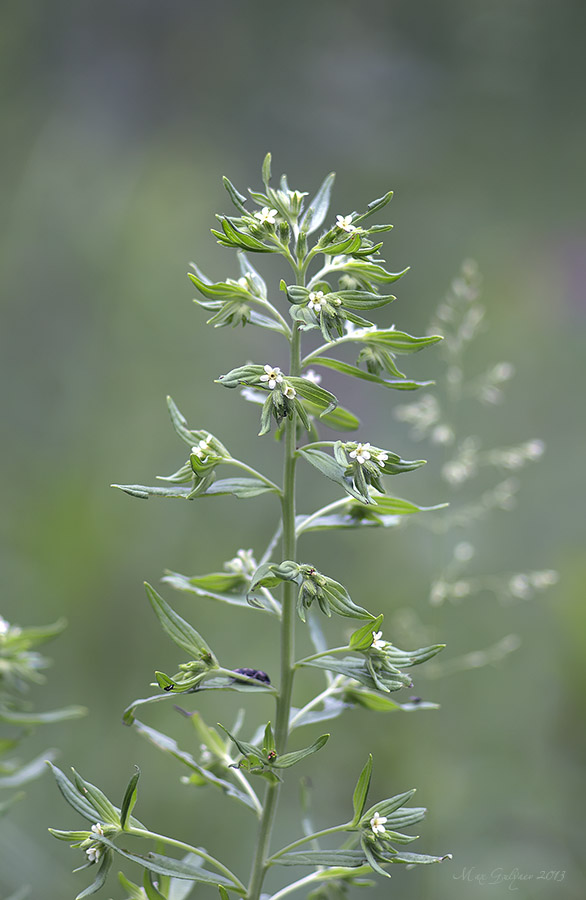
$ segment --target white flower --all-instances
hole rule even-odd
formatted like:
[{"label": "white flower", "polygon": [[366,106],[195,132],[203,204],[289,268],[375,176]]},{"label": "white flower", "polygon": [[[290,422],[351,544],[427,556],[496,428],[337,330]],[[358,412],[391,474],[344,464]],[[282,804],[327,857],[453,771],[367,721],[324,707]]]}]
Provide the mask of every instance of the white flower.
[{"label": "white flower", "polygon": [[382,631],[372,633],[373,640],[371,646],[372,648],[376,649],[381,650],[385,648],[387,642],[381,639],[382,637]]},{"label": "white flower", "polygon": [[254,212],[254,217],[258,219],[261,224],[267,224],[274,225],[276,222],[276,216],[278,215],[278,211],[276,209],[267,207],[263,207],[261,211]]},{"label": "white flower", "polygon": [[322,378],[321,374],[317,373],[312,369],[308,369],[306,373],[302,374],[303,378],[317,385],[321,384]]},{"label": "white flower", "polygon": [[87,856],[90,863],[96,863],[100,858],[103,849],[95,844],[91,844],[85,851]]},{"label": "white flower", "polygon": [[357,231],[356,226],[352,225],[352,215],[348,215],[344,216],[340,215],[336,215],[336,226],[340,229],[349,233]]},{"label": "white flower", "polygon": [[334,305],[338,307],[339,307],[342,305],[342,301],[339,297],[335,297],[333,300]]},{"label": "white flower", "polygon": [[315,292],[313,291],[309,293],[309,297],[308,308],[317,313],[321,310],[321,309],[326,303],[323,291],[319,291]]},{"label": "white flower", "polygon": [[379,815],[378,810],[370,820],[370,825],[372,830],[375,835],[380,834],[384,834],[386,830],[384,825],[387,821],[387,817]]},{"label": "white flower", "polygon": [[282,390],[285,397],[289,399],[293,399],[296,395],[296,391],[292,384],[286,383],[285,387]]},{"label": "white flower", "polygon": [[246,288],[248,287],[248,282],[247,277],[243,276],[239,278],[238,278],[237,282],[241,287]]},{"label": "white flower", "polygon": [[0,636],[5,635],[7,634],[10,628],[10,626],[8,622],[0,615]]},{"label": "white flower", "polygon": [[349,454],[350,458],[355,459],[360,464],[362,464],[371,457],[370,448],[370,443],[368,442],[363,444],[362,443],[358,443],[355,450],[351,451]]},{"label": "white flower", "polygon": [[279,367],[273,367],[267,364],[264,367],[265,374],[260,376],[260,382],[268,382],[269,389],[274,389],[276,385],[282,383],[283,379],[283,376]]},{"label": "white flower", "polygon": [[236,556],[232,559],[226,562],[224,568],[229,571],[239,574],[253,574],[257,567],[252,548],[247,550],[243,549],[239,549]]},{"label": "white flower", "polygon": [[383,469],[385,464],[389,457],[389,455],[386,451],[382,450],[383,451],[379,451],[376,457],[376,461]]},{"label": "white flower", "polygon": [[98,835],[103,836],[104,832],[102,827],[100,823],[95,824],[91,826],[91,831]]},{"label": "white flower", "polygon": [[198,445],[193,446],[191,449],[191,454],[196,456],[198,459],[203,460],[209,455],[210,448],[209,437],[207,439],[203,439],[199,441]]}]

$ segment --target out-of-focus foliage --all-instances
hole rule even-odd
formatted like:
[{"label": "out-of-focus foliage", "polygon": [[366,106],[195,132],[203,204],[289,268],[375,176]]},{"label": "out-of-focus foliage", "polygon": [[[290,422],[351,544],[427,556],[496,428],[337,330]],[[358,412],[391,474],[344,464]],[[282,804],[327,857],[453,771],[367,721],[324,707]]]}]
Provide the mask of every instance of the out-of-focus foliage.
[{"label": "out-of-focus foliage", "polygon": [[[156,620],[147,616],[137,572],[155,582],[165,564],[180,573],[222,567],[217,541],[241,540],[221,498],[202,514],[190,505],[128,503],[106,485],[150,475],[163,458],[176,462],[162,402],[169,392],[189,417],[196,410],[185,379],[213,378],[232,358],[230,328],[216,333],[214,343],[198,339],[191,294],[181,274],[205,236],[222,174],[244,182],[268,146],[298,184],[332,166],[350,191],[338,197],[340,214],[387,182],[395,190],[389,268],[413,267],[400,283],[401,327],[420,335],[463,256],[475,257],[484,276],[487,329],[475,343],[478,366],[510,358],[518,372],[499,414],[468,420],[466,434],[480,434],[489,446],[517,446],[537,434],[548,454],[523,474],[518,510],[480,525],[474,560],[479,572],[559,570],[560,582],[546,594],[502,608],[484,595],[468,607],[427,605],[430,582],[451,560],[452,543],[433,549],[423,531],[415,569],[401,531],[371,530],[371,540],[381,548],[374,581],[392,586],[375,604],[399,625],[413,605],[431,637],[451,635],[445,661],[517,633],[522,646],[497,665],[429,683],[429,699],[443,703],[441,716],[407,717],[391,742],[374,747],[420,785],[417,802],[446,812],[437,827],[456,859],[426,886],[426,871],[393,874],[393,886],[403,897],[482,898],[488,888],[451,877],[467,866],[477,874],[517,869],[532,878],[519,886],[549,900],[552,883],[538,879],[541,870],[567,871],[562,889],[577,899],[585,892],[581,873],[585,666],[584,565],[581,385],[584,377],[584,237],[586,126],[583,108],[585,7],[581,1],[372,3],[362,7],[336,2],[172,4],[11,0],[2,5],[3,165],[0,174],[5,202],[0,251],[3,274],[1,359],[3,392],[2,612],[9,621],[52,621],[64,613],[69,618],[42,707],[87,701],[92,716],[61,734],[62,753],[116,797],[125,789],[112,773],[138,763],[155,786],[160,758],[145,742],[122,740],[111,724],[150,677],[148,646],[159,640]],[[35,896],[58,900],[77,891],[66,845],[56,845],[45,830],[53,819],[54,786],[42,778],[0,824],[0,896],[9,895],[22,883],[13,873],[26,865]],[[349,532],[307,534],[343,579],[362,564],[357,542]],[[442,463],[439,444],[409,499],[423,505],[452,499],[436,477]],[[224,614],[194,593],[185,595],[185,613],[196,603],[203,628],[218,629]],[[164,818],[179,798],[161,777],[159,790],[142,800]],[[389,417],[387,445],[417,459],[405,425]],[[318,809],[330,795],[346,765],[341,754],[314,793]],[[205,812],[210,830],[243,828],[244,817],[226,823],[211,792]],[[225,276],[226,251],[210,244],[209,259],[198,261],[213,280]],[[262,356],[262,336],[249,327],[241,331],[244,359]],[[353,405],[367,429],[372,417],[361,383],[353,385]],[[232,657],[244,613],[234,608],[234,631],[224,631],[221,652]],[[222,428],[211,390],[202,413],[212,432]],[[43,734],[30,736],[30,756],[43,752]],[[425,733],[426,754],[404,754]],[[357,736],[372,720],[353,710]],[[254,666],[257,645],[252,641],[241,666]],[[261,525],[271,497],[255,500]],[[253,439],[230,451],[251,455]],[[231,415],[247,416],[235,396]]]}]

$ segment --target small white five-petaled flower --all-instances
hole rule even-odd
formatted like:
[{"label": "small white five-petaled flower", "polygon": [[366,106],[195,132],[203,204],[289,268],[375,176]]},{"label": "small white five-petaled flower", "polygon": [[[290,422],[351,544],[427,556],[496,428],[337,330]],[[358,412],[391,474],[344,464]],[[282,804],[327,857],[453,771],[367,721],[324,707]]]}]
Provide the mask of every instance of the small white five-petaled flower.
[{"label": "small white five-petaled flower", "polygon": [[[92,842],[85,852],[90,863],[95,863],[100,859],[102,852],[102,847]],[[105,834],[100,823],[97,823],[91,826],[91,830],[94,834],[102,836]]]},{"label": "small white five-petaled flower", "polygon": [[283,389],[283,393],[286,398],[293,399],[296,395],[296,391],[292,384],[287,383]]},{"label": "small white five-petaled flower", "polygon": [[319,291],[315,292],[313,291],[309,293],[309,297],[308,308],[315,312],[319,312],[326,303],[323,291]]},{"label": "small white five-petaled flower", "polygon": [[384,464],[385,464],[389,457],[387,452],[383,450],[384,451],[379,451],[376,458],[376,462],[382,467],[380,468],[384,468]]},{"label": "small white five-petaled flower", "polygon": [[380,834],[384,834],[386,830],[384,825],[387,821],[387,817],[379,815],[378,811],[376,811],[370,821],[370,825],[372,830],[375,835]]},{"label": "small white five-petaled flower", "polygon": [[349,233],[351,233],[357,230],[356,227],[352,223],[352,215],[348,215],[344,216],[340,215],[336,215],[336,226],[340,229]]},{"label": "small white five-petaled flower", "polygon": [[283,379],[283,376],[279,367],[273,367],[268,364],[264,366],[264,374],[260,376],[260,382],[267,382],[270,390],[274,389],[276,385],[282,383]]},{"label": "small white five-petaled flower", "polygon": [[371,646],[372,648],[381,650],[385,648],[386,644],[386,641],[382,640],[382,631],[378,631],[372,633],[373,640]]},{"label": "small white five-petaled flower", "polygon": [[278,213],[276,209],[267,207],[263,207],[261,210],[254,213],[254,217],[258,219],[261,224],[267,224],[274,225],[276,222],[276,217]]},{"label": "small white five-petaled flower", "polygon": [[240,276],[242,277],[238,278],[237,282],[241,287],[246,288],[248,287],[248,281],[246,277],[244,276]]},{"label": "small white five-petaled flower", "polygon": [[198,441],[198,445],[192,447],[191,453],[201,460],[205,459],[209,453],[210,449],[209,438]]},{"label": "small white five-petaled flower", "polygon": [[359,464],[363,464],[367,460],[369,460],[371,456],[370,449],[371,443],[367,442],[363,444],[358,442],[356,449],[351,451],[349,454],[350,458],[355,459]]},{"label": "small white five-petaled flower", "polygon": [[309,369],[307,372],[302,375],[303,378],[315,384],[319,385],[322,380],[322,376],[318,373],[316,373],[313,369]]}]

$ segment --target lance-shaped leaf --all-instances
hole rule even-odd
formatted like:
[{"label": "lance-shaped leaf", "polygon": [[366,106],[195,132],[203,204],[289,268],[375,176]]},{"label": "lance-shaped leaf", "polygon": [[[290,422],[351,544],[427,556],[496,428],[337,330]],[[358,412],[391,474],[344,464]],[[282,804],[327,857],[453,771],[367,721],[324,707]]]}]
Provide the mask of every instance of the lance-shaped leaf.
[{"label": "lance-shaped leaf", "polygon": [[105,884],[109,870],[112,864],[112,854],[106,850],[103,854],[96,872],[95,880],[84,890],[76,896],[75,900],[80,900],[97,892]]},{"label": "lance-shaped leaf", "polygon": [[368,204],[365,212],[359,215],[353,216],[352,220],[355,225],[363,221],[386,206],[389,203],[393,196],[394,191],[389,191],[383,195],[383,196],[372,201]]},{"label": "lance-shaped leaf", "polygon": [[136,766],[136,771],[131,778],[126,789],[121,807],[120,820],[120,825],[123,830],[126,828],[129,818],[137,799],[137,786],[140,775],[140,769]]},{"label": "lance-shaped leaf", "polygon": [[390,817],[392,813],[404,806],[413,796],[417,789],[412,789],[379,802],[373,806],[362,816],[361,823],[362,827],[367,827],[372,817],[377,813],[382,816]]},{"label": "lance-shaped leaf", "polygon": [[13,710],[0,710],[0,722],[16,725],[30,726],[42,724],[50,724],[60,722],[85,716],[88,712],[87,707],[77,706],[71,706],[60,709],[42,712],[25,712]]},{"label": "lance-shaped leaf", "polygon": [[225,176],[223,176],[223,183],[233,203],[239,211],[246,215],[248,212],[244,205],[248,199],[238,191],[229,179]]},{"label": "lance-shaped leaf", "polygon": [[373,633],[377,631],[381,628],[384,616],[381,614],[374,620],[361,627],[352,634],[349,643],[349,649],[355,651],[365,650],[371,647],[373,640]]},{"label": "lance-shaped leaf", "polygon": [[310,402],[312,405],[320,410],[320,416],[329,413],[335,409],[338,403],[337,399],[335,395],[305,378],[290,376],[286,380],[291,383],[299,395]]},{"label": "lance-shaped leaf", "polygon": [[215,885],[223,885],[228,889],[241,895],[245,893],[231,881],[223,876],[208,871],[203,868],[192,863],[151,852],[145,854],[133,853],[118,846],[106,837],[100,837],[100,842],[124,858],[158,874],[198,882]]},{"label": "lance-shaped leaf", "polygon": [[217,238],[219,243],[224,246],[239,248],[256,252],[276,252],[278,248],[274,247],[259,240],[246,231],[241,230],[235,225],[234,221],[228,217],[217,215],[216,217],[219,221],[223,231],[221,232],[211,229],[212,234]]},{"label": "lance-shaped leaf", "polygon": [[310,202],[307,210],[300,222],[300,227],[308,234],[312,233],[318,229],[323,223],[326,217],[329,208],[331,193],[336,174],[332,172],[325,178],[317,192]]},{"label": "lance-shaped leaf", "polygon": [[443,339],[441,335],[413,336],[408,334],[394,329],[384,329],[380,330],[374,330],[361,336],[359,334],[355,337],[351,334],[344,339],[351,341],[356,340],[363,343],[369,343],[380,344],[394,352],[400,354],[408,354],[417,352],[426,347],[435,344]]},{"label": "lance-shaped leaf", "polygon": [[221,479],[210,485],[205,492],[205,496],[224,495],[229,494],[241,499],[247,499],[255,497],[267,492],[278,492],[278,488],[256,478],[238,477],[233,478]]},{"label": "lance-shaped leaf", "polygon": [[80,793],[58,767],[49,762],[48,763],[54,775],[59,789],[67,802],[81,815],[92,824],[96,823],[97,815],[97,811],[85,796]]},{"label": "lance-shaped leaf", "polygon": [[382,691],[386,693],[399,690],[404,687],[408,687],[412,685],[410,677],[400,672],[393,673],[385,672],[378,672],[376,680],[363,660],[355,657],[324,656],[319,658],[302,662],[299,665],[321,668],[335,673],[344,675],[363,684],[371,690]]},{"label": "lance-shaped leaf", "polygon": [[191,772],[196,773],[203,783],[212,785],[218,788],[229,797],[256,811],[255,806],[250,796],[227,780],[198,764],[191,754],[181,749],[173,738],[145,724],[139,720],[135,720],[134,725],[139,734],[160,750],[188,767]]},{"label": "lance-shaped leaf", "polygon": [[362,816],[371,781],[373,761],[371,753],[366,764],[361,772],[354,791],[353,798],[353,805],[354,813],[353,824],[357,825]]},{"label": "lance-shaped leaf", "polygon": [[88,801],[97,812],[99,821],[120,827],[120,816],[119,811],[99,788],[83,779],[74,769],[72,769],[75,785],[80,794],[86,797]]},{"label": "lance-shaped leaf", "polygon": [[145,583],[147,595],[155,613],[165,631],[177,645],[196,658],[202,657],[210,663],[216,663],[210,647],[193,627],[175,612],[163,598],[149,584]]},{"label": "lance-shaped leaf", "polygon": [[[249,608],[246,593],[248,589],[249,579],[237,574],[223,573],[213,573],[209,576],[196,576],[191,578],[171,571],[167,571],[162,581],[177,590],[187,592],[192,592],[199,596],[226,603],[230,605]],[[217,582],[214,581],[214,575],[218,576]],[[220,585],[224,585],[224,589],[220,589]],[[265,611],[271,611],[262,606]],[[274,608],[273,613],[278,611]]]},{"label": "lance-shaped leaf", "polygon": [[343,466],[329,455],[320,450],[313,448],[306,449],[300,448],[297,452],[304,459],[317,469],[328,478],[336,483],[344,489],[349,495],[366,504],[370,504],[376,502],[366,493],[361,493],[354,487],[351,477],[345,475],[345,466]]},{"label": "lance-shaped leaf", "polygon": [[305,758],[319,751],[326,743],[331,735],[323,734],[318,738],[309,746],[301,750],[287,753],[277,757],[271,765],[275,768],[288,768]]},{"label": "lance-shaped leaf", "polygon": [[338,431],[356,431],[360,426],[360,420],[350,411],[343,407],[338,405],[334,410],[328,413],[321,412],[318,407],[306,400],[303,400],[303,405],[307,413],[312,416],[319,417],[322,423],[332,429]]},{"label": "lance-shaped leaf", "polygon": [[365,853],[360,850],[310,850],[292,851],[281,855],[270,861],[270,865],[294,866],[292,865],[315,866],[358,867],[365,863]]},{"label": "lance-shaped leaf", "polygon": [[119,489],[131,496],[141,499],[147,499],[151,496],[155,496],[176,499],[193,499],[193,491],[192,487],[183,487],[179,485],[174,487],[148,486],[136,484],[131,484],[127,485],[121,484],[112,484],[111,487]]},{"label": "lance-shaped leaf", "polygon": [[[331,293],[332,298],[337,297],[342,301],[343,306],[352,309],[369,309],[380,308],[390,303],[397,298],[393,295],[380,295],[371,291],[351,290],[342,290]],[[326,301],[330,295],[326,295]]]},{"label": "lance-shaped leaf", "polygon": [[399,379],[384,379],[377,375],[340,360],[328,357],[318,356],[312,356],[307,358],[306,362],[318,366],[329,368],[339,372],[343,374],[396,390],[416,390],[421,387],[426,387],[435,383],[432,381],[426,381],[422,382],[409,379],[403,376]]},{"label": "lance-shaped leaf", "polygon": [[18,788],[41,776],[46,770],[46,763],[53,760],[58,753],[54,750],[48,750],[38,756],[26,764],[19,767],[11,771],[9,767],[5,762],[0,768],[5,774],[0,775],[0,789]]}]

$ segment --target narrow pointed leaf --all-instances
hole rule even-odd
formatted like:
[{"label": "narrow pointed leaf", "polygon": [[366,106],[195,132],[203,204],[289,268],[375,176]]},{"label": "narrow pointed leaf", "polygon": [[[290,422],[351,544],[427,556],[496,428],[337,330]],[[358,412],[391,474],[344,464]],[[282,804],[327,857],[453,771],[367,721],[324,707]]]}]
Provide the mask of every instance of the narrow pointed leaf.
[{"label": "narrow pointed leaf", "polygon": [[145,587],[148,598],[163,628],[175,643],[193,656],[197,658],[203,654],[213,656],[212,652],[209,646],[194,628],[176,613],[172,609],[167,602],[146,582]]},{"label": "narrow pointed leaf", "polygon": [[353,798],[354,818],[352,823],[357,824],[362,816],[371,781],[373,761],[372,755],[369,755],[369,758],[360,775],[354,791]]},{"label": "narrow pointed leaf", "polygon": [[97,814],[95,809],[88,800],[81,796],[79,792],[60,769],[49,762],[49,765],[56,779],[58,787],[67,802],[81,815],[88,821],[93,824],[96,822]]},{"label": "narrow pointed leaf", "polygon": [[357,867],[365,862],[365,854],[360,850],[340,850],[309,850],[293,851],[283,854],[271,861],[271,865],[294,866],[292,865],[317,866]]},{"label": "narrow pointed leaf", "polygon": [[[335,173],[331,172],[324,180],[317,192],[309,204],[307,211],[301,220],[300,224],[302,229],[306,230],[307,234],[313,233],[322,225],[325,219],[329,208],[331,193],[335,177]],[[304,229],[305,224],[309,226]],[[311,209],[311,216],[308,215]]]},{"label": "narrow pointed leaf", "polygon": [[97,892],[105,883],[110,868],[112,864],[112,854],[106,851],[103,855],[96,873],[96,876],[92,884],[76,896],[75,900],[80,900]]},{"label": "narrow pointed leaf", "polygon": [[278,757],[276,761],[272,764],[274,768],[287,768],[295,764],[305,758],[319,751],[329,739],[330,734],[323,734],[312,744],[303,750],[290,752]]},{"label": "narrow pointed leaf", "polygon": [[136,802],[137,796],[137,786],[140,775],[140,769],[136,766],[136,771],[131,778],[125,792],[121,808],[120,820],[121,828],[125,829],[130,815]]}]

